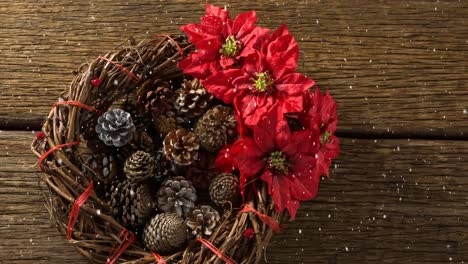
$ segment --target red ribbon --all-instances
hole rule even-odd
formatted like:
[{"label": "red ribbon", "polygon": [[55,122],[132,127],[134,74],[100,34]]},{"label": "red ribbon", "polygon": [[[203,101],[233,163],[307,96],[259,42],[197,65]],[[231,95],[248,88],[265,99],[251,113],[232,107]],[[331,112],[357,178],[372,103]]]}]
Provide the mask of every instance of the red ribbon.
[{"label": "red ribbon", "polygon": [[166,262],[164,258],[158,254],[154,252],[151,252],[151,253],[154,257],[157,262],[155,263],[160,264],[166,264]]},{"label": "red ribbon", "polygon": [[176,46],[179,52],[182,56],[184,55],[184,51],[183,50],[178,43],[178,42],[173,39],[170,35],[164,34],[159,34],[154,37],[165,37],[172,41]]},{"label": "red ribbon", "polygon": [[80,141],[76,141],[72,142],[63,144],[57,145],[51,148],[45,153],[40,157],[38,162],[39,164],[40,170],[43,171],[43,163],[46,158],[53,152],[58,149],[60,149],[64,147],[76,145],[80,144]]},{"label": "red ribbon", "polygon": [[114,264],[130,245],[134,242],[136,238],[134,234],[123,228],[119,235],[119,239],[123,240],[122,241],[122,242],[118,248],[114,251],[115,245],[115,243],[112,247],[111,252],[111,256],[107,259],[106,264]]},{"label": "red ribbon", "polygon": [[138,82],[141,80],[136,75],[124,67],[122,65],[115,62],[109,59],[102,56],[99,56],[98,59],[104,60],[110,63],[115,66],[128,75],[135,81],[133,82]]},{"label": "red ribbon", "polygon": [[93,192],[93,182],[92,180],[86,189],[75,201],[72,207],[72,209],[69,218],[67,230],[67,240],[70,240],[73,230],[78,218],[79,212],[81,207],[91,195]]},{"label": "red ribbon", "polygon": [[217,248],[211,243],[205,239],[201,238],[197,238],[196,240],[200,242],[214,253],[217,257],[221,259],[227,264],[237,264],[237,262],[225,255]]},{"label": "red ribbon", "polygon": [[277,233],[280,232],[283,227],[284,226],[280,226],[274,219],[267,215],[261,213],[256,210],[251,206],[249,204],[245,204],[242,210],[239,211],[239,213],[250,213],[250,212],[254,213],[266,224],[273,230]]},{"label": "red ribbon", "polygon": [[51,107],[55,107],[61,105],[70,105],[80,107],[89,111],[94,112],[98,114],[99,114],[103,113],[99,110],[90,106],[83,104],[77,101],[64,101],[62,102],[58,102],[52,105],[54,106]]}]

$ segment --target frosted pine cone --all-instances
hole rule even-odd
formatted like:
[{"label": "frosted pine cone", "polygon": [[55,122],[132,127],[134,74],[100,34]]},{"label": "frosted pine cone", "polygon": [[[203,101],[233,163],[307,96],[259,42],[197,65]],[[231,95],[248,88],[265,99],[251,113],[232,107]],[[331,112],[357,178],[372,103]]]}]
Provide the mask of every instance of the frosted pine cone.
[{"label": "frosted pine cone", "polygon": [[95,128],[99,138],[107,145],[113,145],[117,147],[121,147],[128,143],[132,138],[135,128],[131,117],[129,113],[124,111],[120,109],[114,109],[110,110],[99,117]]},{"label": "frosted pine cone", "polygon": [[174,130],[168,133],[163,141],[163,145],[164,153],[168,159],[180,165],[190,165],[194,161],[198,159],[198,155],[199,145],[197,136],[193,133],[182,128],[180,129]]},{"label": "frosted pine cone", "polygon": [[199,138],[200,143],[203,148],[211,152],[216,152],[225,144],[236,135],[236,129],[237,125],[235,117],[231,108],[220,105],[218,105],[207,111],[199,120],[194,131]]},{"label": "frosted pine cone", "polygon": [[112,213],[124,226],[130,226],[134,227],[145,223],[150,217],[156,213],[156,199],[154,194],[148,184],[140,184],[138,185],[130,183],[127,179],[111,187],[110,193],[110,197]]},{"label": "frosted pine cone", "polygon": [[187,180],[182,176],[177,176],[177,177],[170,179],[163,183],[159,190],[158,195],[158,205],[161,210],[165,212],[174,212],[181,216],[187,216],[191,211],[194,206],[197,199],[196,191],[191,182]]},{"label": "frosted pine cone", "polygon": [[151,251],[157,252],[161,254],[169,253],[174,251],[181,247],[185,243],[187,236],[187,228],[182,218],[176,214],[170,213],[163,213],[157,215],[153,217],[150,221],[145,227],[143,231],[143,240],[146,248]]},{"label": "frosted pine cone", "polygon": [[124,171],[125,175],[129,181],[135,183],[140,182],[144,180],[153,176],[154,162],[154,157],[152,154],[142,151],[137,151],[130,156],[126,161],[124,167]]},{"label": "frosted pine cone", "polygon": [[240,189],[239,181],[238,177],[232,174],[228,173],[222,173],[215,178],[212,182],[209,189],[210,195],[211,200],[219,206],[221,206],[228,202],[232,203],[236,203],[239,199]]},{"label": "frosted pine cone", "polygon": [[218,212],[210,206],[202,206],[199,208],[197,208],[192,211],[192,216],[187,219],[186,223],[190,228],[192,230],[192,234],[196,235],[197,237],[208,236],[212,236],[214,229],[218,224],[220,220],[220,216]]},{"label": "frosted pine cone", "polygon": [[177,98],[174,105],[178,112],[185,116],[189,118],[193,118],[202,115],[208,108],[211,101],[213,97],[200,83],[198,79],[190,80],[185,80],[180,89],[177,90]]}]

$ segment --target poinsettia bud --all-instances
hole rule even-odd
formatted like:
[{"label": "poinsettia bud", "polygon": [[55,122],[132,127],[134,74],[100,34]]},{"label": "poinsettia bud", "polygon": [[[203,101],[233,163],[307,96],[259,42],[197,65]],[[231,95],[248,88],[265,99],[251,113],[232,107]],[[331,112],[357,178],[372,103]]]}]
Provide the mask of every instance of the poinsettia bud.
[{"label": "poinsettia bud", "polygon": [[244,238],[248,240],[250,240],[254,238],[255,234],[254,230],[252,229],[254,228],[247,228],[244,232]]}]

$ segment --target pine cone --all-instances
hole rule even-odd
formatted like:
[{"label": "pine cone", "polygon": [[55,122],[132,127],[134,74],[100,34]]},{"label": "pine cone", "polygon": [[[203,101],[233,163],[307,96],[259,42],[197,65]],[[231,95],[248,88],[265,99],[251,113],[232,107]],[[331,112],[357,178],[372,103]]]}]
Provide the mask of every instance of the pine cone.
[{"label": "pine cone", "polygon": [[197,136],[193,133],[182,128],[180,129],[174,130],[168,133],[163,141],[163,145],[164,153],[168,159],[180,165],[190,165],[194,161],[198,159],[198,153],[199,145]]},{"label": "pine cone", "polygon": [[167,111],[172,109],[176,98],[175,92],[170,89],[170,84],[167,82],[160,79],[149,79],[144,82],[136,92],[136,100],[137,108],[143,113],[147,115],[151,115],[153,108],[159,114],[165,113]]},{"label": "pine cone", "polygon": [[133,122],[137,130],[141,130],[148,126],[150,124],[151,118],[146,113],[142,113],[137,107],[134,93],[131,93],[127,95],[127,96],[124,100],[120,108],[129,113],[132,117]]},{"label": "pine cone", "polygon": [[212,236],[214,229],[220,221],[220,216],[218,212],[210,206],[201,206],[201,207],[193,210],[191,217],[187,219],[186,223],[192,231],[192,233],[198,237],[207,236]]},{"label": "pine cone", "polygon": [[102,183],[107,184],[111,182],[117,177],[118,171],[118,162],[114,155],[105,153],[95,152],[88,146],[89,141],[84,141],[78,146],[77,156],[82,167],[82,172],[90,178]]},{"label": "pine cone", "polygon": [[155,158],[154,173],[154,177],[156,181],[161,182],[162,182],[171,177],[174,177],[181,174],[182,170],[181,166],[179,166],[173,163],[166,158],[162,150],[157,152],[157,154]]},{"label": "pine cone", "polygon": [[174,104],[175,107],[181,115],[191,118],[197,117],[203,114],[208,108],[211,101],[213,97],[201,84],[197,78],[192,80],[186,80],[182,83],[181,88],[176,91],[178,96]]},{"label": "pine cone", "polygon": [[129,226],[134,227],[145,223],[149,218],[155,214],[156,210],[156,201],[154,193],[150,190],[153,189],[147,184],[135,184],[131,183],[127,180],[124,180],[111,187],[110,193],[110,197],[112,213],[124,226]]},{"label": "pine cone", "polygon": [[196,191],[191,182],[187,180],[182,176],[177,176],[177,177],[170,179],[163,183],[159,190],[158,195],[158,205],[161,210],[165,212],[174,212],[183,217],[187,216],[191,211],[194,206],[197,199]]},{"label": "pine cone", "polygon": [[212,152],[216,152],[225,144],[236,136],[236,129],[237,125],[235,117],[231,108],[220,105],[218,105],[207,111],[199,120],[194,131],[199,138],[200,143],[202,147],[208,151]]},{"label": "pine cone", "polygon": [[240,188],[239,181],[238,177],[232,174],[228,173],[222,173],[215,178],[212,182],[209,189],[210,195],[212,201],[219,206],[223,206],[225,202],[230,202],[234,204],[238,201],[240,192]]},{"label": "pine cone", "polygon": [[152,154],[142,151],[137,151],[130,156],[126,161],[124,167],[124,172],[126,176],[129,181],[135,183],[144,181],[144,180],[153,176],[154,162],[154,157]]},{"label": "pine cone", "polygon": [[[216,156],[208,152],[200,152],[199,155],[198,160],[186,168],[185,176],[187,180],[191,181],[194,187],[198,190],[206,190],[206,194],[208,194],[208,189],[212,181],[219,173],[214,168],[214,164]],[[203,194],[199,191],[199,198]],[[209,200],[209,196],[205,197]]]},{"label": "pine cone", "polygon": [[121,147],[128,143],[132,138],[135,128],[131,117],[129,113],[124,111],[120,109],[114,109],[110,110],[99,117],[95,128],[99,138],[107,145],[113,145],[117,147]]},{"label": "pine cone", "polygon": [[164,254],[171,253],[179,248],[185,243],[187,236],[187,229],[182,218],[176,214],[170,213],[163,213],[157,215],[153,217],[150,221],[145,227],[143,231],[143,240],[146,248],[150,251],[159,252],[157,253]]},{"label": "pine cone", "polygon": [[153,117],[153,124],[155,128],[160,134],[160,135],[163,139],[170,131],[175,130],[182,127],[189,121],[185,119],[176,115],[176,113],[172,111],[168,111],[160,115],[154,114]]}]

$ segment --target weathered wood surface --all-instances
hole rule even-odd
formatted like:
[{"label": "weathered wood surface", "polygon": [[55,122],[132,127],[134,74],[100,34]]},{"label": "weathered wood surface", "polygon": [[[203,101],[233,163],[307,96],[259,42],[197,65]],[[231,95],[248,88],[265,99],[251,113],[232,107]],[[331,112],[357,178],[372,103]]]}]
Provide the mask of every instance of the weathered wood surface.
[{"label": "weathered wood surface", "polygon": [[[323,88],[329,88],[339,103],[340,129],[346,131],[373,133],[380,135],[393,133],[412,136],[431,134],[439,136],[460,137],[468,125],[468,91],[467,87],[468,29],[467,25],[468,5],[466,1],[336,1],[310,1],[211,1],[221,5],[228,4],[234,13],[251,9],[257,9],[260,24],[273,28],[285,22],[298,40],[302,53],[303,71],[307,72]],[[0,67],[0,117],[18,117],[25,118],[45,116],[60,91],[66,88],[72,78],[71,72],[81,64],[112,48],[131,35],[139,39],[163,32],[177,32],[180,25],[197,20],[203,13],[204,1],[156,1],[152,0],[128,1],[115,0],[85,1],[59,0],[24,1],[0,0],[0,52],[2,56]]]},{"label": "weathered wood surface", "polygon": [[[333,178],[323,181],[318,199],[303,204],[296,221],[287,225],[287,229],[277,236],[267,251],[268,263],[461,263],[467,261],[468,249],[465,244],[468,234],[467,184],[468,178],[462,164],[468,160],[468,142],[457,141],[395,140],[363,140],[343,139],[342,154],[336,162],[332,171]],[[82,263],[80,257],[50,223],[49,216],[43,205],[38,185],[38,168],[33,166],[36,160],[27,149],[33,135],[29,132],[3,131],[0,135],[0,188],[0,263]]]}]

